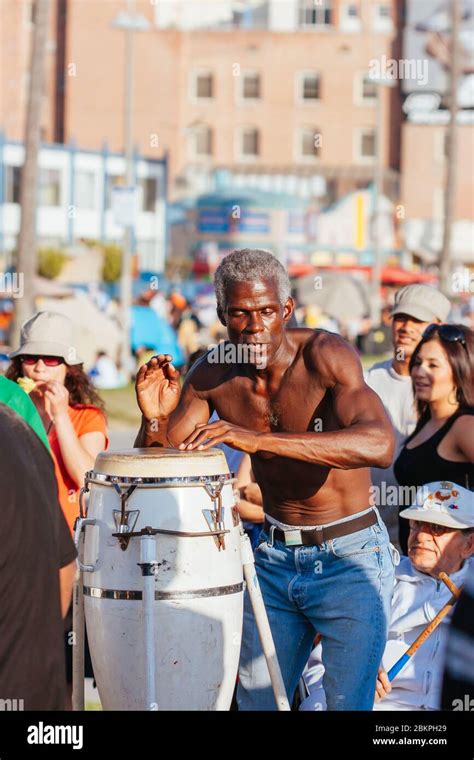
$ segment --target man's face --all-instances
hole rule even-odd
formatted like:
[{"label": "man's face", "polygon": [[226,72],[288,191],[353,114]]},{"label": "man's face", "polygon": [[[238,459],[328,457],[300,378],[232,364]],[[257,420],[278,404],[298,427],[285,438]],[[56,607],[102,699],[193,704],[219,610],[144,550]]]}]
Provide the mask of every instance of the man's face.
[{"label": "man's face", "polygon": [[408,540],[408,555],[415,568],[421,572],[437,577],[442,570],[448,574],[455,572],[461,567],[463,560],[471,556],[474,551],[474,536],[466,534],[459,530],[451,529],[438,535],[437,525],[426,522],[410,520],[410,532]]},{"label": "man's face", "polygon": [[398,358],[409,360],[421,338],[424,331],[430,323],[424,322],[406,314],[401,313],[394,315],[392,323],[392,340]]},{"label": "man's face", "polygon": [[250,362],[262,366],[271,362],[284,338],[286,324],[290,318],[293,310],[293,302],[290,297],[284,307],[280,303],[276,281],[272,279],[262,279],[249,282],[237,282],[228,287],[226,295],[227,299],[225,311],[219,315],[222,322],[226,325],[229,339],[234,344],[241,344],[255,346],[255,352],[249,352]]}]

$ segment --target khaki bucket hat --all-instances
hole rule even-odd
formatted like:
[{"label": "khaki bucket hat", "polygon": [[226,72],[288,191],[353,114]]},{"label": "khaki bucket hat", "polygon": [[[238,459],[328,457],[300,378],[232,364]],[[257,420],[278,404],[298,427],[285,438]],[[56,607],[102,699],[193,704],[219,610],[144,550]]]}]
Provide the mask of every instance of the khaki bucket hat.
[{"label": "khaki bucket hat", "polygon": [[11,359],[17,356],[26,355],[60,356],[69,365],[83,364],[83,359],[78,356],[75,346],[73,325],[69,318],[61,314],[47,311],[37,313],[23,324],[21,330],[20,347],[9,355]]}]

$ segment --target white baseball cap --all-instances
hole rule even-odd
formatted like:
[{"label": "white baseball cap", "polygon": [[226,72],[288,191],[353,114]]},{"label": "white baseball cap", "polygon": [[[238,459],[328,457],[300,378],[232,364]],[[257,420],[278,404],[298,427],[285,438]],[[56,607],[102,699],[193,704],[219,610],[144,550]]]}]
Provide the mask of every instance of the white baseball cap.
[{"label": "white baseball cap", "polygon": [[474,528],[474,492],[467,489],[455,483],[447,481],[437,481],[423,485],[418,489],[415,504],[400,512],[400,516],[409,519],[434,523],[460,530]]}]

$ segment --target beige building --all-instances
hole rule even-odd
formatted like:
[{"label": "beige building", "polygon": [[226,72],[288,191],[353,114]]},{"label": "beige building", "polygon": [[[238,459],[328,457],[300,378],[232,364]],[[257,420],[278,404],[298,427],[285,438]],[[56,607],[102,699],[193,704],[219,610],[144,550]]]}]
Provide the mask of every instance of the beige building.
[{"label": "beige building", "polygon": [[[374,61],[393,55],[399,45],[399,3],[395,0],[346,2],[336,0],[270,0],[259,5],[248,3],[247,11],[227,0],[136,0],[135,9],[148,23],[148,29],[134,34],[133,138],[140,152],[151,158],[170,153],[170,197],[209,189],[213,171],[231,172],[242,183],[332,199],[369,182],[374,170],[377,85],[367,77]],[[123,95],[125,32],[113,25],[126,3],[106,0],[60,0],[52,3],[50,44],[48,50],[48,87],[45,91],[44,136],[59,142],[74,139],[81,148],[98,148],[105,140],[111,152],[123,150]],[[30,1],[1,0],[1,42],[10,39],[12,27],[17,29],[22,42],[12,59],[5,53],[2,68],[2,83],[9,94],[0,105],[0,122],[10,138],[22,138],[31,11]],[[395,196],[399,149],[400,108],[398,88],[380,87],[383,104],[381,155]]]}]

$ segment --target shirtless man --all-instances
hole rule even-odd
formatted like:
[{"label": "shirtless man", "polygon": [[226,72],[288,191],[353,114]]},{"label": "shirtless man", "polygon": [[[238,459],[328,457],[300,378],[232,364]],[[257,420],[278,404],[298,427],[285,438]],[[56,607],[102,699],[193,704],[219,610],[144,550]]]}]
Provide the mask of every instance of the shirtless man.
[{"label": "shirtless man", "polygon": [[[393,574],[388,534],[375,508],[369,508],[370,466],[388,467],[392,460],[395,435],[379,397],[365,384],[357,355],[341,337],[319,330],[284,328],[293,311],[289,280],[284,268],[271,254],[254,249],[229,253],[215,273],[218,316],[227,329],[230,343],[255,345],[252,362],[209,363],[206,354],[192,367],[180,392],[178,375],[168,355],[159,355],[142,367],[137,377],[137,399],[144,418],[135,445],[175,447],[187,451],[206,449],[220,442],[250,454],[255,478],[262,491],[266,520],[255,555],[256,567],[283,676],[290,702],[310,652],[316,630],[324,639],[325,690],[329,710],[372,709],[377,672],[385,644]],[[250,606],[246,598],[238,699],[240,710],[273,710],[275,703]],[[221,420],[207,423],[215,409]]]}]

